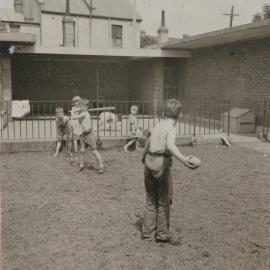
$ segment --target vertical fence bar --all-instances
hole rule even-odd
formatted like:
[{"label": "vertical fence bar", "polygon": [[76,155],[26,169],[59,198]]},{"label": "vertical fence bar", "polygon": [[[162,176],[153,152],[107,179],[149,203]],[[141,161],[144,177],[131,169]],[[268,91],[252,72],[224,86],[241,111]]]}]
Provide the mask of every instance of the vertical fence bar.
[{"label": "vertical fence bar", "polygon": [[193,135],[195,138],[196,134],[196,103],[194,102],[193,108],[194,106],[193,111],[194,114],[193,119],[193,126],[194,124],[193,131]]},{"label": "vertical fence bar", "polygon": [[214,103],[213,101],[213,113],[214,121],[214,125],[213,130],[214,128],[213,132],[216,133],[216,122],[215,117],[216,119],[216,112],[215,114],[216,109],[215,111],[216,105],[215,101]]},{"label": "vertical fence bar", "polygon": [[266,135],[266,139],[268,142],[269,135],[270,121],[270,100],[268,100],[267,116],[267,126]]},{"label": "vertical fence bar", "polygon": [[1,141],[3,138],[3,134],[5,119],[5,115],[4,110],[2,114],[2,108],[3,106],[1,102],[0,104],[0,114],[1,112],[0,119],[0,123],[1,127],[0,125],[1,139],[0,137]]},{"label": "vertical fence bar", "polygon": [[9,124],[9,118],[10,118],[12,122],[12,116],[11,118],[12,115],[9,116],[9,114],[10,110],[9,105],[10,107],[9,102],[7,102],[7,137],[8,141],[10,137]]},{"label": "vertical fence bar", "polygon": [[121,101],[120,106],[120,110],[121,118],[121,122],[120,126],[121,124],[120,128],[121,126],[120,133],[121,137],[123,134],[123,108],[122,107],[123,105]]},{"label": "vertical fence bar", "polygon": [[47,138],[46,133],[46,126],[47,122],[46,115],[46,104],[44,101],[43,106],[43,115],[44,121],[43,119],[44,123],[44,138]]},{"label": "vertical fence bar", "polygon": [[145,115],[145,104],[146,103],[142,102],[142,108],[143,122],[143,131],[145,127],[144,121]]},{"label": "vertical fence bar", "polygon": [[230,134],[230,101],[227,101],[228,115],[228,122],[227,125],[228,123],[227,135],[229,138]]},{"label": "vertical fence bar", "polygon": [[39,104],[40,106],[39,102],[37,103],[38,107],[37,117],[38,119],[38,140],[40,137],[40,117],[39,119],[40,115],[40,108]]},{"label": "vertical fence bar", "polygon": [[[16,139],[16,126],[15,126],[15,122],[16,120],[13,119],[12,117],[12,125],[13,125],[13,138],[14,138],[14,141]],[[11,107],[11,110],[12,110],[12,107]],[[11,105],[12,106],[12,105]]]},{"label": "vertical fence bar", "polygon": [[22,128],[21,123],[21,117],[19,120],[19,130],[20,128],[19,136],[20,134],[19,138],[21,141],[22,137],[22,130],[21,132]]},{"label": "vertical fence bar", "polygon": [[115,133],[114,131],[115,135],[114,135],[116,138],[117,134],[117,128],[118,118],[117,114],[118,108],[117,110],[118,106],[118,103],[115,103],[114,106],[115,107],[114,112],[114,116],[115,120],[114,118],[115,128],[114,126],[115,129]]},{"label": "vertical fence bar", "polygon": [[51,120],[52,114],[52,105],[50,101],[49,106],[49,113],[50,117],[49,121],[50,135],[49,137],[52,138],[52,124],[51,126],[52,118]]},{"label": "vertical fence bar", "polygon": [[208,134],[212,133],[211,132],[211,108],[212,104],[213,103],[209,102],[209,107],[208,105],[209,110],[208,125]]}]

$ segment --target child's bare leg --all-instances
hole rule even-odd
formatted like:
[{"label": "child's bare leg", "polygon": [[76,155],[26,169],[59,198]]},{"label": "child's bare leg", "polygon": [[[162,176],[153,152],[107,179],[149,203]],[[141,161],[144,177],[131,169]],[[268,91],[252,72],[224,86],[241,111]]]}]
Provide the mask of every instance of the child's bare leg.
[{"label": "child's bare leg", "polygon": [[85,153],[85,149],[81,149],[80,152],[80,171],[84,169],[84,161]]},{"label": "child's bare leg", "polygon": [[98,151],[96,150],[91,151],[93,152],[93,154],[95,157],[98,163],[99,167],[100,168],[104,168],[104,165],[101,157]]},{"label": "child's bare leg", "polygon": [[77,135],[74,135],[73,140],[74,149],[75,153],[78,152],[77,138]]},{"label": "child's bare leg", "polygon": [[70,161],[74,160],[71,158],[73,158],[72,149],[72,140],[67,139],[67,149],[68,155],[70,159]]},{"label": "child's bare leg", "polygon": [[84,168],[84,164],[85,154],[86,148],[85,144],[83,140],[81,140],[80,156],[80,170],[81,172]]},{"label": "child's bare leg", "polygon": [[60,148],[61,146],[61,142],[59,141],[57,141],[56,150],[54,155],[52,156],[56,157],[59,153]]}]

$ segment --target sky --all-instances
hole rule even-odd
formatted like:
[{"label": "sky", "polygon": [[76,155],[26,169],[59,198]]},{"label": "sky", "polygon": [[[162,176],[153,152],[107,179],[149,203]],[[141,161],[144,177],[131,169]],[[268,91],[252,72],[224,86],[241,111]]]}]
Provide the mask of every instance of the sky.
[{"label": "sky", "polygon": [[[241,15],[234,18],[234,26],[251,22],[253,15],[257,12],[261,12],[263,4],[270,4],[270,0],[137,0],[137,9],[143,20],[141,25],[141,29],[146,31],[147,34],[156,35],[158,29],[161,21],[161,10],[165,9],[166,15],[166,26],[169,28],[169,37],[182,37],[183,34],[187,34],[192,35],[220,29],[227,28],[230,20],[229,16],[223,16],[223,13],[230,13],[231,7],[234,4],[235,12]],[[13,4],[13,0],[0,0],[0,8],[10,8]],[[93,0],[94,2],[99,0]]]},{"label": "sky", "polygon": [[141,25],[141,29],[146,31],[147,34],[156,35],[158,27],[160,26],[161,18],[161,10],[164,9],[166,14],[166,26],[169,28],[169,37],[182,37],[183,34],[187,34],[191,35],[203,33],[215,30],[227,28],[229,26],[230,16],[223,16],[223,13],[230,13],[232,4],[234,7],[234,11],[240,15],[239,17],[234,17],[234,26],[251,22],[253,15],[257,12],[261,12],[263,4],[270,4],[270,0],[137,0],[137,8],[139,13],[143,20]]}]

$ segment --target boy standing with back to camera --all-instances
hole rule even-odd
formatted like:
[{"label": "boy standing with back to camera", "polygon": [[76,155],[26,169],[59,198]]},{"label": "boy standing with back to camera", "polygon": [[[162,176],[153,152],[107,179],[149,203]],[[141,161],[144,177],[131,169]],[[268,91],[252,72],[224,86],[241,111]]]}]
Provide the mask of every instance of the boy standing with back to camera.
[{"label": "boy standing with back to camera", "polygon": [[104,173],[104,166],[100,155],[98,151],[97,152],[96,140],[94,132],[92,128],[90,115],[88,111],[89,101],[86,99],[81,99],[80,102],[80,114],[77,116],[73,116],[72,119],[74,120],[78,119],[82,129],[82,133],[80,141],[81,145],[80,152],[80,170],[81,172],[84,168],[84,158],[87,145],[91,148],[92,152],[96,159],[98,163],[98,167],[97,172],[100,174]]},{"label": "boy standing with back to camera", "polygon": [[146,196],[146,203],[144,213],[144,218],[142,236],[142,240],[154,240],[158,243],[165,243],[172,242],[168,235],[169,228],[170,208],[172,192],[172,155],[186,166],[193,169],[194,165],[189,161],[189,157],[184,156],[178,149],[175,143],[176,131],[176,126],[177,121],[181,116],[182,107],[180,101],[173,99],[169,100],[165,101],[164,110],[165,119],[156,125],[156,127],[152,130],[151,135],[146,144],[142,160],[145,166],[144,173]]}]

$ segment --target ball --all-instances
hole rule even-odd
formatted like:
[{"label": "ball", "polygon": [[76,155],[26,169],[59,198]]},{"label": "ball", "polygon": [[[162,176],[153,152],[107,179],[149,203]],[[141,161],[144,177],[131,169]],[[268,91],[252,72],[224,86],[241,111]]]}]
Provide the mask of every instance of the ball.
[{"label": "ball", "polygon": [[200,159],[199,158],[194,156],[190,156],[188,159],[190,163],[194,165],[194,168],[196,168],[200,167],[201,163]]}]

